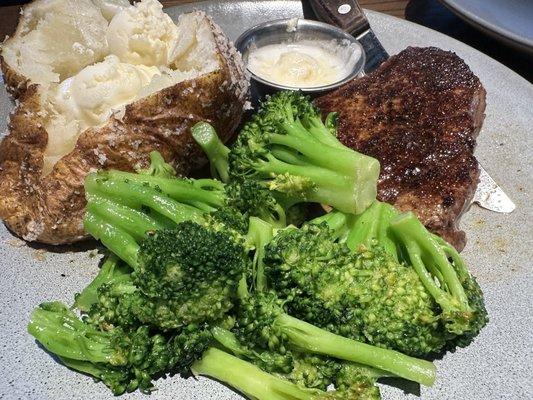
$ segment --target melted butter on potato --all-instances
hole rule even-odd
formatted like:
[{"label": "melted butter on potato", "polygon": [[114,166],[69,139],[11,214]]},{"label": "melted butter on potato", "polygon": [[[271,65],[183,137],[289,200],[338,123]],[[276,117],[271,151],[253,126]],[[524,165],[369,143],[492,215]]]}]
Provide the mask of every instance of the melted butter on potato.
[{"label": "melted butter on potato", "polygon": [[[162,6],[157,0],[143,0],[133,5],[127,5],[123,0],[93,0],[94,7],[98,8],[103,18],[99,19],[100,24],[107,19],[109,23],[105,30],[105,37],[99,39],[104,42],[105,53],[82,68],[78,68],[68,75],[61,75],[60,82],[48,82],[43,87],[43,104],[47,117],[46,129],[48,133],[48,142],[44,155],[43,175],[50,173],[58,160],[74,149],[79,136],[85,129],[103,125],[118,111],[123,110],[124,106],[164,88],[187,79],[191,79],[214,70],[219,67],[211,28],[204,22],[200,24],[197,17],[190,15],[181,15],[177,25],[163,11]],[[90,35],[90,30],[84,31]]]},{"label": "melted butter on potato", "polygon": [[111,116],[112,110],[125,104],[132,102],[143,87],[149,84],[153,76],[161,74],[157,67],[151,67],[121,63],[117,56],[110,55],[102,62],[85,68],[76,75],[62,82],[59,86],[54,101],[61,113],[72,116],[81,121],[87,126],[92,126],[102,124]]},{"label": "melted butter on potato", "polygon": [[71,151],[74,147],[80,132],[89,127],[96,126],[103,124],[111,117],[113,111],[135,100],[141,89],[149,84],[154,76],[162,74],[157,67],[151,67],[121,63],[117,56],[110,55],[102,62],[86,67],[74,76],[65,80],[49,93],[50,99],[50,107],[53,115],[47,127],[49,134],[49,139],[45,155],[45,173],[49,172],[61,156]]}]

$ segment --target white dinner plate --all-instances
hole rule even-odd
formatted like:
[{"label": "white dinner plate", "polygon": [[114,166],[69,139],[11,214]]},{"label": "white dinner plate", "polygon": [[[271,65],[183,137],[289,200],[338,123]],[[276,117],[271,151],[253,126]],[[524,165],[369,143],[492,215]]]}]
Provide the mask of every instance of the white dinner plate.
[{"label": "white dinner plate", "polygon": [[[435,361],[438,371],[437,383],[431,388],[382,386],[384,400],[416,399],[418,392],[423,399],[466,399],[470,400],[509,399],[532,399],[533,302],[531,201],[532,175],[531,159],[533,130],[533,86],[514,72],[479,52],[449,37],[412,23],[374,12],[367,14],[376,33],[391,55],[408,46],[435,46],[456,52],[480,78],[487,91],[486,117],[478,142],[476,156],[517,205],[516,211],[509,215],[492,213],[474,206],[463,218],[462,225],[468,236],[468,243],[463,255],[484,290],[491,321],[471,345]],[[32,244],[23,246],[0,224],[0,398],[42,400],[115,399],[106,387],[81,374],[68,370],[42,349],[25,330],[31,310],[43,301],[58,300],[72,304],[74,293],[81,291],[96,274],[99,257],[93,257],[94,242],[75,247],[43,247]],[[301,4],[295,1],[207,1],[191,5],[173,7],[166,10],[174,18],[185,10],[203,9],[213,16],[233,39],[248,27],[270,19],[301,15]],[[240,399],[239,395],[220,384],[203,378],[185,380],[176,376],[155,382],[158,388],[149,398],[138,393],[125,395],[120,399],[210,400]],[[13,105],[0,84],[0,133],[6,130],[5,120]],[[413,394],[403,394],[406,388]]]}]

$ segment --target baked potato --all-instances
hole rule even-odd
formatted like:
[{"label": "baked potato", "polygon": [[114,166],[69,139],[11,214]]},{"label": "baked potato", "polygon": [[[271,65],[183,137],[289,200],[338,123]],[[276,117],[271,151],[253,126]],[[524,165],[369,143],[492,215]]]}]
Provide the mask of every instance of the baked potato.
[{"label": "baked potato", "polygon": [[26,240],[52,244],[72,243],[86,238],[82,222],[85,204],[83,181],[88,172],[104,168],[132,170],[148,165],[148,152],[157,149],[183,176],[204,164],[203,154],[190,135],[190,127],[200,120],[210,120],[225,141],[230,139],[239,123],[248,99],[248,82],[240,55],[213,20],[202,12],[185,13],[174,23],[156,0],[143,0],[133,6],[124,0],[37,0],[24,7],[16,33],[2,44],[0,58],[5,84],[17,102],[8,124],[8,133],[0,145],[0,217],[12,231]]}]

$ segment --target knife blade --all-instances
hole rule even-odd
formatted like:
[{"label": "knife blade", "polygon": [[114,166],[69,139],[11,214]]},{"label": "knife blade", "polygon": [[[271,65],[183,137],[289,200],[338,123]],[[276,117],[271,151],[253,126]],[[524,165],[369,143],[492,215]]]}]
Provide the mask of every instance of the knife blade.
[{"label": "knife blade", "polygon": [[[369,22],[360,6],[356,0],[308,0],[314,15],[319,20],[337,26],[354,36],[361,44],[365,52],[366,58],[364,70],[367,73],[371,72],[384,62],[389,56],[370,26]],[[513,202],[490,176],[483,167],[479,164],[480,172],[480,178],[472,203],[476,203],[482,207],[492,211],[503,213],[511,213],[516,207]]]},{"label": "knife blade", "polygon": [[495,212],[504,213],[510,213],[515,210],[516,206],[512,200],[508,197],[498,184],[494,181],[483,167],[479,163],[480,173],[479,182],[472,200],[472,203],[476,203],[482,207]]}]

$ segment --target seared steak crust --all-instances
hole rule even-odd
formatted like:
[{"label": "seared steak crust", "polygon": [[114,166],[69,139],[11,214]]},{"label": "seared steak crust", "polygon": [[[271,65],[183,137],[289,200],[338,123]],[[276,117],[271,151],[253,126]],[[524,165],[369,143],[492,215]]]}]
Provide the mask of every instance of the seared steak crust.
[{"label": "seared steak crust", "polygon": [[339,138],[345,145],[378,159],[382,165],[378,189],[378,199],[390,203],[403,211],[412,210],[430,230],[440,235],[460,250],[465,246],[465,233],[457,229],[458,221],[462,213],[469,205],[478,183],[479,173],[478,165],[473,153],[484,116],[485,102],[485,91],[479,80],[457,54],[432,47],[426,48],[409,48],[392,57],[371,74],[351,82],[331,93],[316,99],[316,103],[324,112],[339,111]]}]

